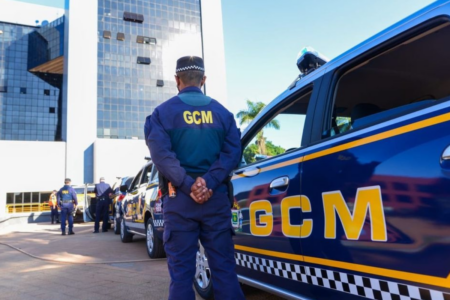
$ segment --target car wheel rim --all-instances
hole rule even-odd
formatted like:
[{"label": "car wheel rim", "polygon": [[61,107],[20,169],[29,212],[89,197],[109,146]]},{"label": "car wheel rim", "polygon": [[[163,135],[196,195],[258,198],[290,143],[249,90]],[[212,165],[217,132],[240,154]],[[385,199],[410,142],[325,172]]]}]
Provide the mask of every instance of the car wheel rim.
[{"label": "car wheel rim", "polygon": [[121,234],[122,239],[124,236],[124,232],[125,224],[124,226],[124,221],[123,218],[121,224],[120,222]]},{"label": "car wheel rim", "polygon": [[210,283],[211,279],[211,274],[207,259],[202,248],[201,250],[197,251],[196,260],[196,270],[195,279],[197,283],[198,286],[202,289],[206,289]]},{"label": "car wheel rim", "polygon": [[150,221],[147,227],[147,243],[148,251],[151,252],[152,252],[154,245],[154,241],[153,228],[151,222],[152,221]]}]

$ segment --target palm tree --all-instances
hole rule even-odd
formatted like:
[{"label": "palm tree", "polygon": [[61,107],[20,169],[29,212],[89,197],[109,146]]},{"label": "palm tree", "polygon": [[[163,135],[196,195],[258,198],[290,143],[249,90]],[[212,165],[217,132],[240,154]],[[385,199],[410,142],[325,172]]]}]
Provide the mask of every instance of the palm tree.
[{"label": "palm tree", "polygon": [[[235,116],[240,119],[240,125],[246,123],[250,123],[262,110],[266,106],[267,105],[261,102],[253,102],[247,99],[246,101],[248,108],[244,110],[239,111]],[[258,146],[260,154],[266,154],[266,150],[265,143],[266,138],[263,135],[263,129],[257,135],[256,143]],[[280,125],[277,120],[273,119],[264,127],[269,128],[273,128],[277,130],[280,129]]]}]

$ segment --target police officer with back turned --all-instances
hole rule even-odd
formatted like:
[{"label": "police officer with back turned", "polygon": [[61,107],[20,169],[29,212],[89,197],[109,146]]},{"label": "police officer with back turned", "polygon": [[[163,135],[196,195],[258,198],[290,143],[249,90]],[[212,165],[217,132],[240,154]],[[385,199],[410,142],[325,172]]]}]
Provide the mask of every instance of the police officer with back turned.
[{"label": "police officer with back turned", "polygon": [[96,213],[94,229],[94,233],[99,233],[99,223],[101,219],[103,220],[102,225],[102,231],[107,233],[108,229],[109,206],[110,204],[110,196],[114,193],[109,184],[105,183],[104,177],[100,177],[100,183],[95,185],[94,192],[96,195],[97,202],[96,207]]},{"label": "police officer with back turned", "polygon": [[58,205],[60,206],[61,210],[61,227],[62,235],[66,235],[65,226],[66,228],[66,218],[68,218],[68,225],[69,229],[68,234],[70,235],[74,234],[73,229],[73,217],[72,213],[76,208],[78,204],[77,199],[77,195],[74,189],[70,185],[71,181],[68,177],[65,180],[65,185],[61,188],[57,194]]},{"label": "police officer with back turned", "polygon": [[164,217],[164,248],[167,255],[168,267],[171,278],[169,299],[195,299],[192,283],[195,275],[196,256],[199,238],[208,256],[208,262],[213,274],[212,278],[215,300],[233,300],[245,299],[239,285],[235,271],[234,245],[232,240],[233,230],[231,224],[231,210],[225,182],[231,172],[238,164],[241,155],[240,136],[233,115],[217,101],[204,95],[201,90],[206,80],[203,60],[196,56],[178,58],[175,77],[179,94],[163,103],[154,110],[150,119],[148,142],[153,162],[164,177],[166,185],[165,192],[170,189],[169,194],[163,195]]}]

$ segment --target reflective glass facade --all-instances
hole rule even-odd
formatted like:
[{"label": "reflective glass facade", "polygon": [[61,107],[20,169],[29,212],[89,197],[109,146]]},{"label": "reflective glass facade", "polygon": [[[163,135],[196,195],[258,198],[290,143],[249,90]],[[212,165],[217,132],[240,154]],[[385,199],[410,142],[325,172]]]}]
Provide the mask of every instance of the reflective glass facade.
[{"label": "reflective glass facade", "polygon": [[[60,117],[58,113],[60,105],[60,90],[62,74],[55,77],[53,74],[34,74],[29,72],[30,66],[34,66],[51,59],[52,46],[55,42],[49,43],[41,33],[45,28],[37,28],[0,22],[0,80],[0,140],[54,141],[60,139]],[[57,56],[62,53],[60,41],[63,33],[57,30],[58,34],[51,34],[59,49],[53,50],[53,56]],[[63,18],[45,26],[46,28],[58,26],[63,27]]]},{"label": "reflective glass facade", "polygon": [[64,32],[65,18],[64,16],[38,29],[30,34],[30,46],[29,48],[31,55],[29,55],[28,68],[31,69],[37,66],[62,56],[64,55]]},{"label": "reflective glass facade", "polygon": [[202,45],[200,13],[200,4],[198,0],[98,0],[99,5],[98,12],[98,112],[97,137],[102,138],[113,138],[126,139],[135,138],[144,139],[143,128],[145,117],[151,113],[157,105],[177,94],[176,84],[173,76],[175,72],[175,61],[179,58],[173,48],[180,45],[179,40],[189,35],[186,46],[201,49]]}]

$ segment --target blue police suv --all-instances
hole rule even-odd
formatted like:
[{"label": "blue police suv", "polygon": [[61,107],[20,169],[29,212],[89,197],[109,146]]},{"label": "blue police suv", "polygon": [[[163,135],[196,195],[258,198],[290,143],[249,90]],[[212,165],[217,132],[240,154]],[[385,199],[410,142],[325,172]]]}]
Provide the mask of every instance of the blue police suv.
[{"label": "blue police suv", "polygon": [[162,240],[163,240],[163,220],[161,200],[159,195],[158,180],[158,172],[149,158],[149,161],[138,171],[130,185],[124,185],[120,187],[121,192],[126,192],[126,195],[121,202],[120,209],[121,214],[120,223],[120,235],[122,243],[128,243],[132,241],[134,235],[141,236],[146,238],[146,245],[148,254],[150,258],[159,258],[165,256]]},{"label": "blue police suv", "polygon": [[[390,27],[329,62],[313,49],[305,48],[296,62],[301,73],[291,85],[267,106],[246,129],[242,136],[243,162],[233,173],[234,202],[232,222],[236,232],[234,240],[238,275],[241,282],[261,288],[289,299],[422,299],[443,300],[450,298],[450,1],[438,1]],[[199,252],[194,286],[203,298],[211,297],[211,279],[215,276],[208,271],[207,257]],[[278,122],[279,130],[266,126],[274,121]]]}]

